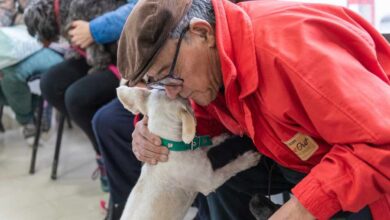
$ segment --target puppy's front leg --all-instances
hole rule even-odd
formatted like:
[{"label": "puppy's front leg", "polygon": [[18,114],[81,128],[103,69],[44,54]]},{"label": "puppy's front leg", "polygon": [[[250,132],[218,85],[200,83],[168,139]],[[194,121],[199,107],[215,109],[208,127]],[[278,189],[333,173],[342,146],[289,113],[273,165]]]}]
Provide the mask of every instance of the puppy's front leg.
[{"label": "puppy's front leg", "polygon": [[200,190],[199,191],[205,195],[207,195],[212,192],[213,192],[224,183],[229,179],[234,176],[238,173],[245,170],[250,168],[256,166],[260,160],[261,156],[262,155],[257,152],[253,151],[248,151],[231,162],[219,169],[215,170],[210,180],[207,185],[202,185]]}]

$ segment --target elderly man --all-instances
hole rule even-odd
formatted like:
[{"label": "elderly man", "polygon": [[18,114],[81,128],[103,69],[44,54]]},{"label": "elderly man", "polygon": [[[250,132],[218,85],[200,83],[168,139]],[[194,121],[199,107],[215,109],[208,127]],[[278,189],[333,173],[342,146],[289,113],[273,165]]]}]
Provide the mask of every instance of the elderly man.
[{"label": "elderly man", "polygon": [[[304,172],[305,177],[291,189],[294,196],[273,215],[270,219],[327,219],[341,211],[358,212],[368,205],[373,219],[388,219],[390,215],[390,168],[390,47],[384,38],[362,18],[345,8],[323,5],[275,1],[250,1],[237,5],[225,0],[144,0],[139,2],[128,19],[120,40],[118,65],[123,76],[132,86],[143,79],[147,80],[148,87],[163,87],[171,99],[179,96],[193,100],[198,105],[195,109],[197,116],[217,120],[233,134],[249,136],[262,154],[276,162],[278,168],[289,170],[293,177],[290,181]],[[248,210],[249,198],[261,180],[253,169],[225,184],[208,198],[212,219],[252,219]],[[168,150],[160,145],[159,138],[146,131],[147,117],[136,125],[132,144],[134,153],[139,160],[153,164],[169,159]]]}]

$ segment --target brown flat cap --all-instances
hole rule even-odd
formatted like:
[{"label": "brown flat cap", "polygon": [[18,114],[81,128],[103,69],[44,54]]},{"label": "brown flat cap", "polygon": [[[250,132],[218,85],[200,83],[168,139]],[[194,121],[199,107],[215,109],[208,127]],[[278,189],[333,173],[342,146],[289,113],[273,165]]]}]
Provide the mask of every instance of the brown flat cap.
[{"label": "brown flat cap", "polygon": [[129,80],[129,85],[134,85],[141,80],[152,63],[169,36],[169,34],[178,24],[187,12],[192,3],[192,0],[140,0],[133,9],[126,22],[119,41],[118,52],[118,61],[117,66],[123,78]]}]

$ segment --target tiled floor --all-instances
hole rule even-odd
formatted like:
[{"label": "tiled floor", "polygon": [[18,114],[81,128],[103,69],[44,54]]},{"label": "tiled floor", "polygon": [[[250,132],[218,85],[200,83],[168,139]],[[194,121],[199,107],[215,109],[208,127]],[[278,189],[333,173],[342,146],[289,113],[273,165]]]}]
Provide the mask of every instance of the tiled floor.
[{"label": "tiled floor", "polygon": [[[66,129],[64,133],[58,171],[58,179],[54,181],[50,179],[51,164],[54,151],[55,135],[53,135],[39,147],[36,168],[36,173],[33,175],[28,174],[31,153],[31,149],[22,138],[21,132],[21,128],[11,128],[4,133],[0,133],[0,220],[102,220],[105,215],[104,211],[99,207],[99,201],[103,199],[107,200],[108,194],[100,192],[99,181],[91,180],[91,175],[95,168],[94,153],[92,148],[87,139],[78,128]],[[189,219],[194,213],[193,209],[185,219]]]}]

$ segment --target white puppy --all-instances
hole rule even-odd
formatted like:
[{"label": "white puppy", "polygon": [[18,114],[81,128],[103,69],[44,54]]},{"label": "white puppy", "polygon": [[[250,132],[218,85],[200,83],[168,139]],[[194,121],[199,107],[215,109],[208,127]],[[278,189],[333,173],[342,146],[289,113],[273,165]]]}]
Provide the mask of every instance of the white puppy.
[{"label": "white puppy", "polygon": [[[131,193],[126,204],[121,220],[182,220],[193,202],[198,192],[202,192],[205,196],[214,191],[226,181],[239,172],[257,165],[261,155],[253,151],[247,152],[221,168],[214,171],[207,156],[206,148],[197,148],[199,149],[184,151],[170,151],[169,158],[167,162],[152,165],[144,164],[138,181]],[[190,143],[194,140],[195,135],[196,123],[189,101],[182,99],[170,100],[163,91],[132,88],[122,86],[117,89],[119,99],[126,109],[135,114],[140,113],[148,116],[148,129],[154,134],[170,141]],[[221,143],[227,136],[223,138],[214,138],[212,141],[214,146]]]}]

